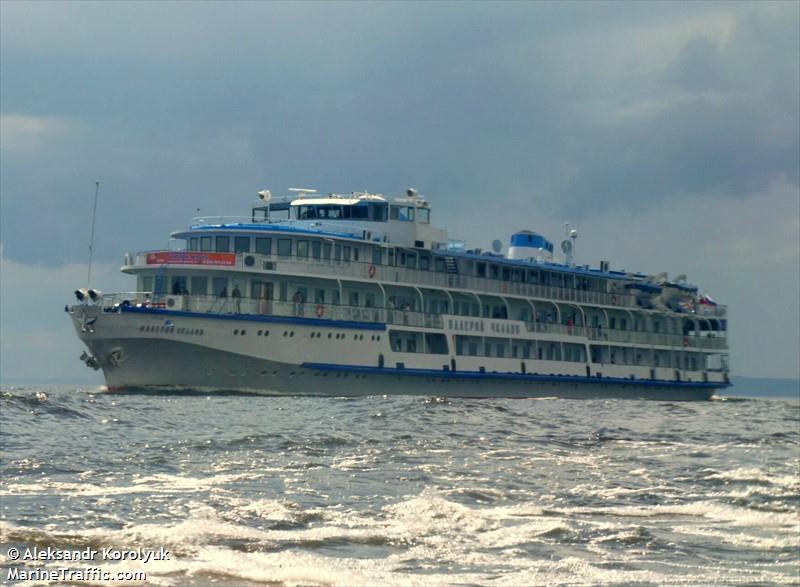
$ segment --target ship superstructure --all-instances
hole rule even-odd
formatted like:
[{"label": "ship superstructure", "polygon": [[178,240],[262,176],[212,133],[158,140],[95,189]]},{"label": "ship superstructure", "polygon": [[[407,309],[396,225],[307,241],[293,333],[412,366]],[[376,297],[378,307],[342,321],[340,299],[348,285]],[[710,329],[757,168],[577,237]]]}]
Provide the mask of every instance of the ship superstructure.
[{"label": "ship superstructure", "polygon": [[361,395],[394,393],[460,396],[618,396],[702,400],[728,384],[727,310],[680,277],[670,282],[664,273],[656,276],[574,265],[575,232],[561,244],[567,263],[554,262],[554,245],[542,235],[524,229],[511,235],[507,255],[468,248],[432,224],[430,204],[412,188],[398,198],[368,193],[318,195],[314,190],[296,189],[289,197],[274,198],[265,190],[247,218],[195,218],[188,229],[172,233],[180,248],[125,254],[123,271],[136,277],[136,291],[101,295],[93,290],[76,291],[81,303],[68,308],[80,337],[90,350],[81,357],[91,366],[103,370],[109,389],[185,389],[249,391],[276,394]]}]

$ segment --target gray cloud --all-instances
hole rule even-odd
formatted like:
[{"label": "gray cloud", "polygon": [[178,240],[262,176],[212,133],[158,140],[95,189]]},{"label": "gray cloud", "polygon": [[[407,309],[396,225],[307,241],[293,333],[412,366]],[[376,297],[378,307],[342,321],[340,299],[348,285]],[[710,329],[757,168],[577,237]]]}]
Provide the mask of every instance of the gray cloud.
[{"label": "gray cloud", "polygon": [[[97,249],[100,262],[118,262],[122,252],[165,246],[168,231],[182,227],[199,207],[204,214],[244,214],[256,190],[303,184],[329,191],[373,190],[395,193],[413,184],[430,197],[440,220],[445,218],[452,233],[483,244],[521,227],[559,231],[562,218],[588,227],[595,218],[619,214],[617,228],[605,221],[596,225],[618,233],[668,208],[690,215],[706,201],[738,203],[758,201],[778,183],[795,195],[800,188],[800,6],[796,3],[223,3],[1,3],[0,8],[0,233],[7,261],[55,266],[86,261],[93,181],[102,180]],[[680,234],[695,249],[705,249],[703,234]],[[628,255],[632,268],[650,270],[647,259]],[[771,229],[755,221],[749,228],[754,240]],[[736,287],[734,278],[719,281],[720,292]],[[791,274],[784,279],[788,291],[798,291]],[[726,221],[724,205],[715,205],[720,223]],[[664,225],[664,239],[681,228]]]}]

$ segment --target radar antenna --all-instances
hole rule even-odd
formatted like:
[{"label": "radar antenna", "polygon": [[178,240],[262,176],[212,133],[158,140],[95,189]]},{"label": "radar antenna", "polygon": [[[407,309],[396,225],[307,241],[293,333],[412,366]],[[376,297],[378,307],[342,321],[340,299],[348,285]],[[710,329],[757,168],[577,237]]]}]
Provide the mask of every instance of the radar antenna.
[{"label": "radar antenna", "polygon": [[317,189],[305,188],[289,188],[288,191],[292,192],[297,193],[300,198],[303,198],[311,194],[317,193]]}]

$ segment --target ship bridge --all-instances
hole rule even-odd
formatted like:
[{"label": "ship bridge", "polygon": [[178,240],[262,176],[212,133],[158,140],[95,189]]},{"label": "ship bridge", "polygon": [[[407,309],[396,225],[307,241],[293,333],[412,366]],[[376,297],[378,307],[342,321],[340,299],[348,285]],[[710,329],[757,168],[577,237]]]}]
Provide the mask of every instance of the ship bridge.
[{"label": "ship bridge", "polygon": [[260,192],[261,200],[253,206],[250,218],[201,217],[193,219],[189,233],[182,231],[173,233],[172,237],[185,238],[194,231],[254,231],[273,230],[311,232],[330,237],[349,238],[378,243],[389,243],[416,248],[435,249],[447,244],[447,231],[431,226],[431,208],[427,200],[413,189],[409,189],[404,196],[392,197],[366,192],[320,195],[313,190],[293,188],[294,195],[273,199],[269,191]]}]

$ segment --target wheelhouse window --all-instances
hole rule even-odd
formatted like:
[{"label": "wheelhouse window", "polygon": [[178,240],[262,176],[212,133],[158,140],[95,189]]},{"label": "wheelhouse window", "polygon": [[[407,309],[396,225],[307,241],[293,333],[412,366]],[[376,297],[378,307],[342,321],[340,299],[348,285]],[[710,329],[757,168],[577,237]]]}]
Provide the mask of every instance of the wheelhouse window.
[{"label": "wheelhouse window", "polygon": [[220,252],[228,252],[230,248],[230,238],[227,236],[216,236],[215,251]]},{"label": "wheelhouse window", "polygon": [[291,256],[291,239],[278,239],[277,248],[277,252],[279,256],[287,257]]},{"label": "wheelhouse window", "polygon": [[419,262],[419,266],[421,270],[425,270],[426,271],[430,269],[430,258],[426,256],[420,256]]},{"label": "wheelhouse window", "polygon": [[192,251],[197,251],[198,249],[199,244],[198,240],[200,240],[196,237],[194,237],[189,239],[189,250]]},{"label": "wheelhouse window", "polygon": [[255,238],[255,252],[259,254],[266,255],[271,255],[271,238]]},{"label": "wheelhouse window", "polygon": [[146,276],[142,277],[141,284],[141,291],[146,292],[153,292],[153,276]]},{"label": "wheelhouse window", "polygon": [[406,206],[392,205],[390,212],[390,217],[392,220],[407,221],[414,221],[415,215],[415,208]]},{"label": "wheelhouse window", "polygon": [[250,252],[250,237],[235,237],[234,242],[234,252],[239,253],[243,253]]},{"label": "wheelhouse window", "polygon": [[203,251],[211,251],[212,249],[212,237],[208,236],[209,237],[201,237],[200,240],[200,250]]},{"label": "wheelhouse window", "polygon": [[357,204],[359,205],[354,205],[349,208],[351,212],[351,218],[358,220],[369,220],[369,210],[367,204]]},{"label": "wheelhouse window", "polygon": [[419,222],[426,223],[426,224],[430,223],[430,208],[419,208],[417,210]]}]

